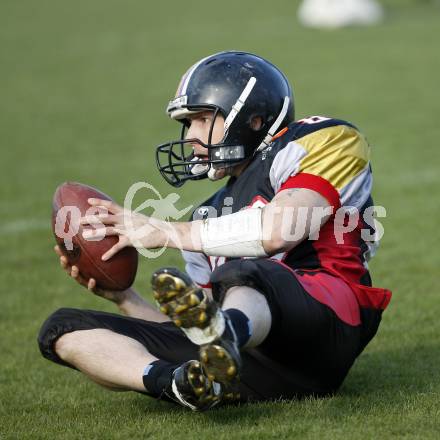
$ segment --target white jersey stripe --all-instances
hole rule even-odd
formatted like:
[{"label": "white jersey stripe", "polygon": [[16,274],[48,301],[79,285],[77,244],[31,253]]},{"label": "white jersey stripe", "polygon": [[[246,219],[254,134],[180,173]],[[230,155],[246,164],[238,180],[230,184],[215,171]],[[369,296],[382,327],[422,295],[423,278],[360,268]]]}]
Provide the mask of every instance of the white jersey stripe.
[{"label": "white jersey stripe", "polygon": [[368,199],[371,193],[372,189],[372,175],[368,164],[365,169],[355,177],[346,185],[339,191],[342,206],[355,206],[358,210],[362,208]]},{"label": "white jersey stripe", "polygon": [[286,146],[286,147],[279,151],[273,160],[269,175],[271,184],[275,194],[278,192],[281,186],[288,178],[297,174],[300,168],[301,160],[308,154],[304,147],[294,141],[290,141]]}]

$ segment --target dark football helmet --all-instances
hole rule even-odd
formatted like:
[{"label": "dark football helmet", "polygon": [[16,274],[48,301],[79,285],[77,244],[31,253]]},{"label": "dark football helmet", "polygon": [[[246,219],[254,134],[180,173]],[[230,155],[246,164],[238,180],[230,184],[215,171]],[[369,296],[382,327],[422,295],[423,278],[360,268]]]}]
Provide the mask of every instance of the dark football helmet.
[{"label": "dark football helmet", "polygon": [[[256,152],[265,148],[270,142],[275,133],[289,124],[294,118],[294,107],[292,91],[287,79],[279,69],[265,59],[253,54],[236,51],[226,51],[206,57],[193,65],[182,77],[174,99],[170,101],[166,111],[171,118],[180,121],[183,125],[180,139],[159,145],[156,150],[157,166],[163,177],[172,185],[177,187],[183,185],[186,180],[194,180],[210,177],[209,170],[234,166],[252,157]],[[211,109],[214,115],[207,145],[197,139],[185,139],[185,130],[189,125],[188,115]],[[224,136],[220,143],[212,144],[211,139],[215,118],[220,113],[225,120]],[[201,159],[194,156],[192,146],[195,142],[208,149],[208,159]],[[261,118],[262,123],[260,129],[254,129],[251,122],[257,117]]]}]

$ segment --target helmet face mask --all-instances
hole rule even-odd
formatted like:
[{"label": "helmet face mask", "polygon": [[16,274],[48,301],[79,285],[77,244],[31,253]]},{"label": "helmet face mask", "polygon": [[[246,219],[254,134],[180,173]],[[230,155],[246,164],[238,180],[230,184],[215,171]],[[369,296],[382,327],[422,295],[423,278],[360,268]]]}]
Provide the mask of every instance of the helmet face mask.
[{"label": "helmet face mask", "polygon": [[[181,186],[188,180],[198,180],[208,177],[214,179],[214,170],[233,167],[251,158],[257,150],[263,149],[269,143],[275,131],[285,126],[293,120],[293,102],[290,86],[286,78],[277,68],[267,61],[252,54],[231,51],[213,55],[200,61],[189,69],[180,82],[175,98],[171,100],[167,108],[167,114],[173,119],[177,120],[183,124],[180,139],[159,145],[156,150],[156,158],[158,169],[167,182],[174,186]],[[189,116],[209,110],[213,113],[207,144],[198,139],[185,139],[185,128],[189,126]],[[212,144],[212,133],[216,119],[219,114],[224,117],[224,137],[219,143]],[[197,157],[192,149],[195,143],[207,149],[207,158]],[[261,123],[255,128],[254,119],[259,118]]]},{"label": "helmet face mask", "polygon": [[[185,133],[188,126],[187,120],[182,120],[182,126],[180,139],[172,141],[159,145],[156,149],[156,160],[158,168],[167,182],[176,187],[182,186],[188,180],[200,180],[208,177],[212,178],[211,170],[215,170],[223,168],[229,168],[239,164],[246,159],[244,145],[229,146],[224,144],[222,139],[221,143],[212,144],[212,133],[216,118],[216,111],[214,111],[214,116],[212,120],[207,143],[197,138],[186,138]],[[198,144],[207,151],[206,158],[197,157],[194,153],[194,144]],[[191,113],[197,113],[207,109],[205,108]]]}]

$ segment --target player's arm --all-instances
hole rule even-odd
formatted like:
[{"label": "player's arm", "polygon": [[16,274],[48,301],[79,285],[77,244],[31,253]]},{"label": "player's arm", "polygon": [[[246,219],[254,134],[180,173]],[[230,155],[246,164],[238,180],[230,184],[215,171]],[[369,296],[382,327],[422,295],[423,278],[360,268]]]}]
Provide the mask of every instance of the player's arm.
[{"label": "player's arm", "polygon": [[329,218],[333,210],[328,200],[319,193],[313,190],[304,188],[288,188],[277,193],[270,203],[265,206],[262,211],[263,247],[268,255],[272,255],[290,250],[309,237],[317,232],[325,223]]},{"label": "player's arm", "polygon": [[[251,208],[222,217],[190,222],[166,222],[139,214],[126,211],[114,202],[94,199],[89,200],[90,204],[108,209],[108,214],[86,217],[81,221],[85,225],[93,225],[95,221],[105,225],[105,235],[119,235],[119,241],[102,256],[106,261],[126,246],[151,249],[165,247],[175,248],[203,253],[207,255],[233,257],[258,257],[272,255],[292,248],[318,229],[327,219],[331,211],[326,214],[325,209],[330,207],[328,201],[317,192],[309,189],[283,189],[264,209]],[[94,232],[90,230],[83,233],[85,238],[94,237]]]}]

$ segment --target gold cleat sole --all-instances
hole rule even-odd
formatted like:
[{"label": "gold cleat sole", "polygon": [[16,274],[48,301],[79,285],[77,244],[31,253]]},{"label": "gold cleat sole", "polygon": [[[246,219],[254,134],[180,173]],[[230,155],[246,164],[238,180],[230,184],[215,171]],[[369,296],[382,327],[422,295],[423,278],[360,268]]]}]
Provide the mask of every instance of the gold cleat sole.
[{"label": "gold cleat sole", "polygon": [[169,272],[162,272],[153,277],[152,284],[154,297],[158,304],[161,312],[170,317],[176,326],[186,328],[197,327],[203,329],[209,325],[208,308],[208,303],[206,293],[200,288],[196,287],[192,284],[188,284],[185,280],[174,274]]},{"label": "gold cleat sole", "polygon": [[195,395],[200,399],[200,401],[203,405],[210,404],[220,400],[220,397],[215,395],[212,389],[212,382],[206,378],[201,365],[200,362],[194,361],[196,362],[192,363],[188,369],[187,378],[189,384],[193,390]]},{"label": "gold cleat sole", "polygon": [[238,379],[239,372],[235,361],[225,348],[220,345],[212,344],[200,347],[200,360],[203,368],[209,380],[219,382],[225,384],[236,382]]}]

